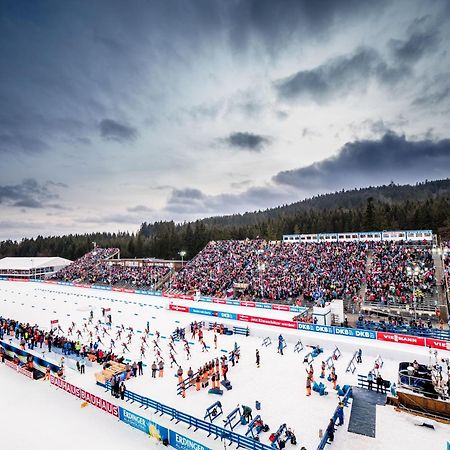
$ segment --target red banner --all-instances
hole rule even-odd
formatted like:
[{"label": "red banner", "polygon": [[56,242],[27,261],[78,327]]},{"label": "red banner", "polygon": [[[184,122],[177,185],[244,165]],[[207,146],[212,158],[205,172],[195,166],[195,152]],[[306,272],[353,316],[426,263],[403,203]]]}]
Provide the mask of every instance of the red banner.
[{"label": "red banner", "polygon": [[240,304],[240,306],[245,307],[256,307],[256,303],[251,301],[241,301]]},{"label": "red banner", "polygon": [[33,377],[33,372],[23,367],[20,367],[20,365],[17,369],[18,372],[26,376],[31,379],[35,379]]},{"label": "red banner", "polygon": [[450,341],[447,341],[430,338],[426,338],[426,344],[425,344],[427,347],[436,348],[438,349],[450,351]]},{"label": "red banner", "polygon": [[397,343],[414,345],[421,346],[425,346],[425,338],[416,336],[398,334],[394,333],[383,332],[377,331],[377,339],[383,341],[395,342]]},{"label": "red banner", "polygon": [[33,373],[25,368],[26,367],[21,367],[8,360],[5,360],[5,365],[22,374],[28,377],[29,378],[33,379]]},{"label": "red banner", "polygon": [[169,309],[173,311],[184,312],[189,312],[189,308],[185,306],[173,304],[170,304],[169,307]]},{"label": "red banner", "polygon": [[194,296],[181,294],[170,294],[163,291],[162,296],[165,297],[180,299],[185,300],[194,300]]},{"label": "red banner", "polygon": [[115,417],[119,417],[119,410],[117,406],[101,398],[63,380],[50,374],[50,383],[58,388],[62,389],[78,398],[91,404],[102,410],[107,412]]},{"label": "red banner", "polygon": [[213,298],[213,303],[222,304],[226,304],[226,300],[221,298]]},{"label": "red banner", "polygon": [[5,365],[15,370],[17,370],[17,365],[10,361],[6,359],[5,360]]},{"label": "red banner", "polygon": [[290,307],[289,305],[273,304],[272,303],[272,308],[273,310],[286,311],[290,311]]},{"label": "red banner", "polygon": [[297,323],[292,321],[279,320],[253,316],[243,315],[238,315],[238,320],[241,321],[253,323],[273,326],[293,329],[297,329]]}]

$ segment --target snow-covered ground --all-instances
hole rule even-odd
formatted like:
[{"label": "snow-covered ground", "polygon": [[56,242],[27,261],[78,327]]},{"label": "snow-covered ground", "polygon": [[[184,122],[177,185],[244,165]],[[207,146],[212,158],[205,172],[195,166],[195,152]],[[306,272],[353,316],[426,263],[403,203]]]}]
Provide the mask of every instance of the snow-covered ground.
[{"label": "snow-covered ground", "polygon": [[[235,367],[230,366],[228,376],[234,388],[219,398],[208,394],[206,390],[187,390],[185,400],[176,394],[177,379],[174,375],[177,368],[170,369],[169,360],[168,337],[177,326],[185,327],[193,320],[204,320],[210,318],[167,310],[170,301],[178,305],[193,306],[192,302],[164,298],[62,286],[14,282],[0,282],[0,315],[39,325],[43,328],[49,328],[51,319],[57,319],[65,332],[73,321],[81,331],[92,309],[94,313],[94,323],[101,318],[101,307],[111,308],[113,326],[110,333],[115,341],[117,353],[122,353],[121,344],[126,338],[115,339],[118,325],[132,326],[135,332],[125,356],[132,362],[140,359],[141,339],[148,320],[151,332],[160,331],[162,338],[159,344],[167,365],[164,378],[151,379],[149,368],[154,359],[152,336],[147,339],[144,376],[129,380],[126,385],[128,389],[203,419],[206,408],[218,399],[223,403],[224,416],[239,404],[251,406],[255,410],[255,401],[260,401],[262,406],[260,413],[265,423],[274,431],[283,423],[294,429],[299,445],[311,450],[316,448],[319,441],[319,429],[324,429],[338,402],[338,398],[330,383],[325,381],[329,395],[322,397],[315,393],[310,398],[305,395],[306,368],[302,357],[311,350],[306,345],[320,345],[325,351],[313,363],[316,380],[319,376],[321,363],[338,346],[343,355],[335,363],[339,384],[357,384],[357,373],[367,374],[374,364],[375,358],[380,354],[384,362],[381,372],[383,378],[396,382],[398,362],[416,360],[428,364],[429,354],[427,349],[406,345],[283,329],[262,325],[250,325],[250,336],[218,336],[218,349],[214,350],[213,331],[206,332],[204,338],[209,347],[209,352],[203,352],[198,342],[187,331],[187,338],[191,343],[192,360],[187,361],[181,343],[176,344],[176,359],[186,372],[190,365],[194,370],[213,358],[222,356],[237,344],[241,347],[241,359]],[[414,426],[416,419],[385,406],[377,408],[377,438],[367,438],[347,432],[346,427],[338,429],[333,447],[351,449],[410,448],[403,443],[412,442],[435,449],[445,448],[450,431],[450,426],[438,424],[435,431]],[[63,421],[82,420],[82,415],[102,416],[100,424],[115,422],[106,414],[88,407],[74,413],[71,408],[58,408],[64,397],[67,405],[77,402],[66,393],[52,393],[55,389],[38,382],[32,382],[7,368],[1,367],[2,386],[9,394],[19,385],[38,386],[35,391],[49,392],[46,407],[56,405],[51,420]],[[294,313],[203,303],[195,305],[201,308],[287,320],[291,320]],[[106,398],[110,396],[95,384],[94,373],[100,369],[96,364],[83,375],[72,369],[66,370],[67,381]],[[148,438],[120,423],[110,427],[110,433],[118,434],[117,441],[108,448],[119,448],[121,433],[133,435],[135,450],[148,444]],[[181,423],[175,426],[171,423],[170,427],[214,449],[223,447],[217,442],[209,439],[199,431],[195,433],[187,430]],[[344,373],[353,353],[359,348],[363,349],[363,363],[358,365],[356,374]],[[288,343],[283,356],[277,353],[276,340],[280,331]],[[150,413],[127,403],[127,408],[152,420]],[[95,335],[99,334],[106,347],[110,345],[110,337],[103,334],[101,325],[99,333],[89,326]],[[300,338],[306,348],[299,354],[293,351],[295,344]],[[262,339],[269,335],[274,343],[267,348],[261,346]],[[261,367],[257,368],[255,362],[255,349],[260,351]],[[40,409],[40,395],[36,395],[35,409]],[[268,443],[268,432],[261,435],[261,442]],[[246,427],[240,426],[234,431],[245,434]],[[83,341],[89,342],[88,332],[83,331]],[[346,425],[350,414],[350,408],[346,408]],[[394,432],[399,439],[398,446],[392,437]],[[165,425],[165,418],[158,419],[159,424]],[[3,379],[8,387],[11,382],[11,390],[4,388]],[[84,448],[91,448],[91,443],[87,440]],[[42,426],[48,415],[42,414]],[[92,426],[92,421],[86,420],[86,427]],[[214,422],[222,426],[221,417]],[[238,322],[228,322],[237,325],[244,325]],[[54,354],[56,362],[61,358]]]}]

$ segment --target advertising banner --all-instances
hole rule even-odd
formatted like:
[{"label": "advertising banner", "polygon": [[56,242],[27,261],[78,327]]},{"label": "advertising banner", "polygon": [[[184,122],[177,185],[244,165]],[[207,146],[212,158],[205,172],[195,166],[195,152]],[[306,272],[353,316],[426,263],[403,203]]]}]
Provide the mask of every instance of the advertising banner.
[{"label": "advertising banner", "polygon": [[370,339],[376,339],[376,332],[371,330],[364,330],[354,329],[339,327],[334,327],[334,331],[336,335],[338,335],[354,337]]},{"label": "advertising banner", "polygon": [[236,306],[240,306],[240,301],[238,300],[227,299],[226,302],[226,304]]},{"label": "advertising banner", "polygon": [[170,430],[170,446],[178,450],[211,450],[210,448],[203,445],[174,431]]},{"label": "advertising banner", "polygon": [[382,341],[386,341],[412,345],[423,346],[425,345],[425,338],[417,336],[405,335],[394,333],[383,332],[377,331],[377,339]]},{"label": "advertising banner", "polygon": [[5,352],[12,357],[17,356],[22,362],[26,362],[29,356],[32,356],[35,368],[44,372],[48,366],[54,372],[58,372],[60,368],[55,364],[49,362],[45,360],[38,356],[32,354],[28,352],[3,341],[0,341],[0,346],[4,348]]},{"label": "advertising banner", "polygon": [[245,307],[254,307],[252,308],[256,307],[256,302],[250,301],[241,301],[240,304],[240,306]]},{"label": "advertising banner", "polygon": [[218,312],[217,315],[218,317],[231,320],[237,320],[237,314],[233,313],[223,312]]},{"label": "advertising banner", "polygon": [[6,359],[5,360],[5,365],[17,371],[17,365],[10,361]]},{"label": "advertising banner", "polygon": [[150,420],[134,413],[119,406],[119,419],[128,425],[135,428],[160,441],[167,439],[169,439],[169,430]]},{"label": "advertising banner", "polygon": [[450,351],[450,341],[446,341],[432,338],[426,338],[426,344],[424,344],[428,347],[444,350]]},{"label": "advertising banner", "polygon": [[107,412],[115,417],[119,417],[119,408],[115,405],[103,399],[80,388],[65,381],[60,378],[50,375],[50,384],[55,386],[69,393],[83,401],[85,401],[102,410]]},{"label": "advertising banner", "polygon": [[189,308],[185,306],[180,305],[170,304],[169,307],[170,310],[181,312],[189,312]]},{"label": "advertising banner", "polygon": [[240,321],[272,326],[294,329],[298,328],[297,327],[297,323],[295,322],[275,319],[265,318],[253,316],[243,315],[238,314],[238,320]]},{"label": "advertising banner", "polygon": [[296,327],[300,330],[325,333],[331,334],[334,334],[334,327],[330,326],[322,325],[310,324],[298,322]]},{"label": "advertising banner", "polygon": [[213,298],[213,303],[222,304],[226,304],[227,302],[227,300],[222,298]]},{"label": "advertising banner", "polygon": [[272,305],[268,303],[256,302],[256,308],[267,309],[272,309]]},{"label": "advertising banner", "polygon": [[273,304],[271,306],[272,310],[285,311],[290,311],[290,309],[289,305]]},{"label": "advertising banner", "polygon": [[18,366],[17,369],[18,372],[27,377],[31,379],[33,379],[33,372],[32,372],[24,367],[22,367]]},{"label": "advertising banner", "polygon": [[213,311],[209,310],[202,309],[200,308],[199,308],[192,307],[188,308],[189,312],[195,314],[199,314],[203,315],[210,316],[214,315]]}]

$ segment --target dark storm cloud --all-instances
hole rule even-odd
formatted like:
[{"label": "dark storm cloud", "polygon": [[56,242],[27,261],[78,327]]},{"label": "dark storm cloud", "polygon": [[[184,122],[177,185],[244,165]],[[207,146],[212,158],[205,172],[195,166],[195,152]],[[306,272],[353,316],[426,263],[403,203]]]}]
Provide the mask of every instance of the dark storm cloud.
[{"label": "dark storm cloud", "polygon": [[[299,71],[292,75],[273,83],[280,99],[287,101],[301,99],[308,99],[320,103],[325,102],[333,98],[346,95],[353,91],[365,89],[370,82],[375,80],[381,85],[392,86],[411,75],[414,64],[423,58],[435,52],[439,47],[440,40],[439,31],[442,19],[438,17],[425,16],[414,20],[408,28],[404,39],[390,39],[387,44],[391,58],[370,47],[360,47],[351,54],[341,55],[330,59],[312,69]],[[447,27],[447,23],[443,21]]]},{"label": "dark storm cloud", "polygon": [[63,186],[65,185],[59,183],[49,182],[43,184],[39,183],[34,179],[30,178],[22,181],[22,183],[14,185],[6,185],[0,186],[0,205],[29,208],[43,208],[49,200],[53,200],[58,198],[58,194],[54,192],[54,188]]},{"label": "dark storm cloud", "polygon": [[237,149],[242,150],[254,152],[261,152],[264,147],[271,143],[271,139],[265,136],[248,132],[235,132],[224,138],[221,140],[223,143]]},{"label": "dark storm cloud", "polygon": [[127,142],[134,141],[137,136],[137,129],[128,125],[119,122],[111,119],[103,119],[99,125],[101,135],[103,139],[107,140],[111,140],[119,142]]},{"label": "dark storm cloud", "polygon": [[345,55],[333,58],[310,70],[300,71],[289,77],[273,83],[280,99],[288,101],[304,99],[322,103],[334,98],[347,95],[351,92],[356,90],[365,89],[370,81],[374,79],[386,84],[394,84],[411,72],[408,66],[391,66],[373,48],[363,47],[356,50],[353,54]]},{"label": "dark storm cloud", "polygon": [[[380,8],[380,2],[357,0],[322,0],[312,2],[308,0],[288,0],[277,2],[262,0],[227,2],[219,0],[157,0],[150,2],[125,2],[118,0],[87,2],[67,2],[64,8],[56,8],[53,1],[28,2],[26,6],[14,0],[3,0],[0,27],[0,52],[3,61],[0,85],[0,152],[32,152],[56,149],[55,138],[89,139],[95,131],[94,121],[99,117],[111,117],[111,105],[118,98],[120,104],[135,103],[134,91],[148,74],[153,75],[152,68],[158,67],[152,83],[146,85],[154,99],[165,94],[161,86],[165,80],[164,68],[169,61],[170,72],[185,68],[184,57],[188,60],[218,47],[226,52],[245,54],[251,48],[262,49],[266,54],[275,55],[288,43],[310,40],[327,33],[334,26],[349,22]],[[135,138],[134,129],[119,122],[119,128],[106,126],[104,137],[121,141]],[[258,105],[244,104],[249,114],[257,113]],[[80,126],[75,128],[69,124],[61,124],[62,120],[78,120]]]},{"label": "dark storm cloud", "polygon": [[373,184],[388,183],[392,180],[399,182],[412,182],[426,178],[431,179],[450,177],[450,138],[438,141],[427,140],[415,141],[407,140],[406,137],[390,132],[378,140],[361,140],[345,144],[336,155],[302,168],[280,172],[273,179],[278,184],[291,186],[303,191],[307,191],[348,188],[358,186],[365,186]]},{"label": "dark storm cloud", "polygon": [[229,27],[230,40],[235,48],[242,49],[255,42],[261,43],[270,54],[276,54],[283,45],[289,45],[302,39],[312,39],[324,37],[334,26],[338,26],[380,9],[387,2],[372,2],[364,0],[348,0],[344,2],[337,0],[286,0],[282,1],[264,0],[251,0],[236,2],[226,2],[225,12],[222,16]]},{"label": "dark storm cloud", "polygon": [[406,40],[391,39],[389,42],[389,46],[395,58],[406,63],[414,63],[428,53],[434,51],[437,47],[439,40],[438,30],[435,27],[431,20],[430,16],[426,16],[415,20],[409,28]]}]

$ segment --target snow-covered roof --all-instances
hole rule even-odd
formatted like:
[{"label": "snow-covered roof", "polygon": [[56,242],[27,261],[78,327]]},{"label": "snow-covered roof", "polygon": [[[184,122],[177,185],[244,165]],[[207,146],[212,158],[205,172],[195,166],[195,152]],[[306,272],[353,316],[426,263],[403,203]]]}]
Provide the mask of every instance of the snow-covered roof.
[{"label": "snow-covered roof", "polygon": [[56,267],[65,266],[73,262],[72,261],[64,258],[58,257],[6,257],[0,260],[0,270],[31,270],[48,267]]}]

